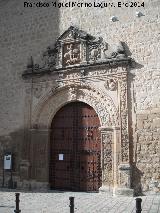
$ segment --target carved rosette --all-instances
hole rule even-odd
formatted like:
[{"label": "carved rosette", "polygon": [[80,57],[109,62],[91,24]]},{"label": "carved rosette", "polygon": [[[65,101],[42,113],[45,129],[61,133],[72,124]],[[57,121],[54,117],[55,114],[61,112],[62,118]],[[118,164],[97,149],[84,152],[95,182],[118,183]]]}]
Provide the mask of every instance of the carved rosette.
[{"label": "carved rosette", "polygon": [[103,152],[102,157],[103,155],[102,160],[103,177],[103,181],[102,179],[104,185],[108,185],[108,186],[113,184],[113,173],[112,175],[113,157],[112,149],[113,141],[112,143],[113,139],[113,135],[111,131],[108,131],[104,133],[102,131],[102,148]]},{"label": "carved rosette", "polygon": [[127,97],[127,73],[125,73],[121,78],[119,83],[120,85],[120,108],[121,126],[121,161],[124,162],[128,163],[129,161],[129,141],[128,124],[128,114]]}]

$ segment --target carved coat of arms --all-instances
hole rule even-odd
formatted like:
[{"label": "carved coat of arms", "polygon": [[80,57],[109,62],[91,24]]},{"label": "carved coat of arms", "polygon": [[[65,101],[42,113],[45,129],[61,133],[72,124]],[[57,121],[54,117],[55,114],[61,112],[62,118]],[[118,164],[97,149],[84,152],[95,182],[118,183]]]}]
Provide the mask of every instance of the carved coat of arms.
[{"label": "carved coat of arms", "polygon": [[72,65],[80,63],[80,43],[66,43],[65,45],[64,43],[63,50],[63,65],[65,66]]}]

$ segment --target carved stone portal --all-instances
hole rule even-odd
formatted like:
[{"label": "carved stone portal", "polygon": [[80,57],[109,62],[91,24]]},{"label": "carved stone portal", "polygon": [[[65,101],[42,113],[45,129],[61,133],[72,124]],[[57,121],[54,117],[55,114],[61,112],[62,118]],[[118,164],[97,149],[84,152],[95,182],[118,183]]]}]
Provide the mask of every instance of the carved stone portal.
[{"label": "carved stone portal", "polygon": [[[74,27],[71,27],[60,36],[53,47],[49,47],[44,53],[42,63],[38,65],[33,62],[28,65],[23,75],[27,83],[32,85],[30,95],[27,93],[26,97],[30,103],[27,107],[30,114],[26,114],[26,122],[31,130],[30,133],[30,145],[28,145],[28,153],[32,152],[28,160],[31,166],[30,174],[30,178],[40,182],[47,182],[47,175],[43,176],[49,165],[47,159],[49,136],[49,131],[53,117],[60,108],[69,102],[78,101],[84,102],[93,107],[99,117],[101,125],[101,146],[102,150],[101,155],[102,179],[103,184],[100,190],[104,191],[108,190],[112,191],[116,194],[122,194],[127,191],[128,195],[133,194],[133,190],[130,189],[131,173],[129,154],[130,153],[129,146],[128,115],[127,90],[127,81],[128,69],[132,59],[126,56],[124,48],[121,41],[117,47],[112,47],[107,43],[103,41],[102,37],[97,38],[85,32]],[[29,117],[31,118],[29,122]]]}]

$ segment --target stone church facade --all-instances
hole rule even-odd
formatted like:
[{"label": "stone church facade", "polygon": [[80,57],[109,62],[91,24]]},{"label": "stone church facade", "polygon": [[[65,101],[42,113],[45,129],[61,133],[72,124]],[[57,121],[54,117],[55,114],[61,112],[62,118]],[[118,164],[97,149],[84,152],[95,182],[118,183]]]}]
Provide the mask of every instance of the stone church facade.
[{"label": "stone church facade", "polygon": [[[2,41],[1,58],[1,83],[2,87],[1,98],[1,133],[0,140],[1,148],[0,177],[2,187],[8,187],[12,176],[12,186],[27,189],[45,190],[50,188],[52,180],[51,172],[56,173],[55,165],[57,161],[54,159],[52,172],[51,151],[51,146],[54,150],[56,130],[57,126],[54,126],[56,115],[67,106],[76,103],[83,103],[87,110],[83,115],[89,124],[81,125],[84,140],[81,148],[73,148],[72,152],[77,152],[76,158],[69,154],[65,154],[68,150],[57,143],[60,148],[57,152],[60,167],[64,167],[65,174],[69,173],[68,180],[72,188],[75,182],[83,185],[83,190],[92,191],[91,185],[97,185],[99,191],[108,192],[118,195],[128,195],[154,193],[160,192],[160,128],[159,87],[160,83],[159,76],[159,30],[158,26],[159,16],[159,4],[155,1],[148,1],[142,11],[142,16],[136,17],[136,8],[125,9],[93,8],[88,9],[80,8],[35,8],[24,8],[19,1],[16,7],[11,9],[13,2],[0,2],[6,19],[1,21],[2,28],[1,37]],[[3,170],[3,162],[5,153],[12,153],[13,160],[12,171]],[[81,135],[77,133],[70,134],[66,123],[60,130],[64,140],[74,135],[73,140],[77,141]],[[79,180],[69,180],[76,173],[77,163],[71,166],[72,159],[80,164],[78,174],[79,176],[85,169],[84,176]],[[117,21],[111,22],[108,18],[115,14],[119,16]],[[100,123],[95,127],[93,120],[97,116]],[[69,156],[69,164],[65,164],[66,156]],[[94,115],[88,115],[91,106]],[[92,121],[89,126],[90,116]],[[151,13],[151,7],[155,11]],[[92,143],[97,145],[85,145]],[[98,15],[102,20],[98,20]]]}]

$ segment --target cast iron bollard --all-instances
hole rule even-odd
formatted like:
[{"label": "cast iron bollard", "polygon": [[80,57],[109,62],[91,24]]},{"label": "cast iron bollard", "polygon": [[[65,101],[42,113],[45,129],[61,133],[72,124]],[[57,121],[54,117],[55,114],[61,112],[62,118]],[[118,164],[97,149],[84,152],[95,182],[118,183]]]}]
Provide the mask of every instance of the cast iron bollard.
[{"label": "cast iron bollard", "polygon": [[141,205],[142,199],[140,198],[136,198],[136,213],[141,213],[142,210]]},{"label": "cast iron bollard", "polygon": [[69,208],[70,206],[70,213],[74,213],[74,197],[69,197],[70,203]]},{"label": "cast iron bollard", "polygon": [[16,213],[20,213],[22,211],[20,210],[19,209],[19,204],[20,200],[19,199],[20,193],[15,193],[16,198],[15,203],[16,201],[16,210],[13,211]]}]

